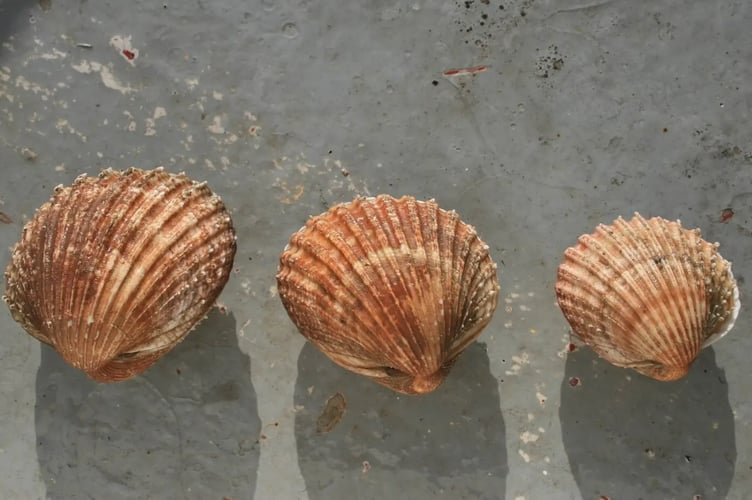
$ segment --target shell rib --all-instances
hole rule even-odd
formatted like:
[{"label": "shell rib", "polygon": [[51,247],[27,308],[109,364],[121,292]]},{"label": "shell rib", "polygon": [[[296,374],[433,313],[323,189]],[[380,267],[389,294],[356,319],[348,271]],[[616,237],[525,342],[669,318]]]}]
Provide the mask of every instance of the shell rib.
[{"label": "shell rib", "polygon": [[6,271],[6,289],[3,299],[8,305],[13,317],[30,335],[55,348],[68,363],[100,382],[124,380],[145,370],[183,339],[207,313],[228,280],[236,248],[235,235],[231,219],[222,202],[205,184],[192,181],[182,174],[172,175],[159,168],[149,171],[132,168],[124,172],[105,170],[97,177],[80,176],[70,187],[58,186],[51,200],[40,208],[24,229],[22,238],[13,249],[12,259]]},{"label": "shell rib", "polygon": [[402,393],[419,394],[430,392],[440,385],[458,356],[481,332],[490,321],[497,304],[498,286],[496,268],[485,245],[478,237],[473,227],[463,223],[455,212],[442,211],[434,200],[423,202],[408,196],[398,199],[383,195],[374,198],[362,198],[332,208],[326,213],[313,218],[293,236],[281,256],[277,278],[280,297],[290,317],[301,333],[337,364]]},{"label": "shell rib", "polygon": [[718,254],[718,244],[711,244],[701,238],[700,231],[683,229],[681,224],[656,217],[647,220],[636,213],[629,223],[620,217],[610,226],[600,225],[593,234],[580,236],[578,245],[566,250],[555,287],[558,303],[573,332],[605,359],[617,366],[632,368],[654,379],[668,381],[684,377],[700,350],[729,332],[739,312],[739,293],[728,262]]}]

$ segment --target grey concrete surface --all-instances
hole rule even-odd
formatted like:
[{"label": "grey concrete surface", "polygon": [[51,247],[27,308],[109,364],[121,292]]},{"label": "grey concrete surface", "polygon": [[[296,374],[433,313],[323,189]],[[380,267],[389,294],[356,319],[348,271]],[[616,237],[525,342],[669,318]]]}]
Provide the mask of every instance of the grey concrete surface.
[{"label": "grey concrete surface", "polygon": [[[106,167],[161,166],[207,181],[231,209],[239,237],[235,271],[220,300],[229,312],[215,313],[182,345],[143,375],[118,385],[94,385],[21,330],[5,309],[0,314],[0,499],[189,498],[275,499],[366,498],[623,499],[752,499],[752,398],[747,275],[752,271],[752,131],[752,4],[744,0],[696,1],[479,0],[354,2],[259,0],[93,2],[85,0],[0,1],[0,210],[12,220],[0,228],[3,267],[23,225],[57,185]],[[298,335],[277,298],[274,278],[280,250],[308,216],[360,194],[431,196],[476,226],[499,265],[502,301],[491,324],[437,392],[419,399],[396,395],[333,366]],[[733,331],[701,356],[686,379],[664,385],[607,365],[585,348],[568,353],[569,331],[554,301],[553,282],[563,250],[596,225],[633,212],[679,219],[720,244],[741,286],[742,311]],[[325,400],[340,391],[349,404],[341,423],[329,434],[316,434],[314,426]],[[485,72],[445,77],[446,69],[486,66]],[[719,221],[725,208],[735,210],[731,221]]]}]

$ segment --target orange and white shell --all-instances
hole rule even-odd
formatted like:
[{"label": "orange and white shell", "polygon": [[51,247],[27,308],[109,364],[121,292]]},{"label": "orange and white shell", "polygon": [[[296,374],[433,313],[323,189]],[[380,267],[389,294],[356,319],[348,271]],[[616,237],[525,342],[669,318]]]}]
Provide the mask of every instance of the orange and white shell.
[{"label": "orange and white shell", "polygon": [[461,221],[456,212],[441,210],[435,201],[418,201],[411,197],[396,199],[386,195],[373,198],[361,198],[334,207],[324,214],[311,218],[301,230],[294,234],[281,256],[277,278],[280,297],[290,317],[303,335],[336,363],[349,370],[366,376],[396,391],[408,394],[427,394],[440,385],[456,359],[490,321],[497,304],[498,290],[497,271],[486,246],[478,237],[473,227]]},{"label": "orange and white shell", "polygon": [[577,245],[566,250],[564,259],[559,268],[555,289],[558,303],[574,334],[595,350],[601,357],[618,366],[632,368],[645,375],[663,381],[675,380],[684,376],[701,350],[727,333],[732,327],[739,311],[739,293],[728,262],[718,254],[718,245],[703,240],[699,230],[685,230],[680,223],[656,217],[647,220],[637,214],[628,222],[620,217],[611,226],[599,225],[593,234],[581,236]]},{"label": "orange and white shell", "polygon": [[182,340],[208,312],[228,280],[236,248],[236,239],[231,219],[221,200],[205,184],[192,181],[183,174],[173,175],[160,168],[148,171],[133,168],[123,172],[105,170],[97,177],[80,176],[70,187],[58,186],[51,200],[38,209],[34,217],[24,228],[22,239],[15,246],[6,273],[6,289],[3,297],[16,321],[32,336],[56,349],[68,363],[100,382],[124,380],[145,370]]}]

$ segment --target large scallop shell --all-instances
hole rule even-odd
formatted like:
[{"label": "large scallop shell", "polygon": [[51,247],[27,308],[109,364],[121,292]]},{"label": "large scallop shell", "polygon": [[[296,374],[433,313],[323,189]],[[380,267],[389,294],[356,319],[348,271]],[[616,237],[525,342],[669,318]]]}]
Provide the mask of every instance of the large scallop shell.
[{"label": "large scallop shell", "polygon": [[435,201],[416,201],[413,197],[394,198],[383,194],[375,198],[362,198],[332,208],[326,213],[312,218],[294,235],[281,255],[277,278],[280,297],[290,317],[301,333],[338,365],[366,376],[396,391],[408,394],[428,393],[440,385],[456,359],[490,321],[497,304],[498,287],[496,268],[485,245],[478,237],[473,227],[462,222],[456,213],[440,209]]},{"label": "large scallop shell", "polygon": [[174,175],[158,168],[150,171],[131,169],[124,172],[104,171],[97,177],[80,176],[70,187],[58,186],[51,200],[42,206],[24,229],[21,241],[14,247],[11,261],[6,271],[6,291],[3,297],[16,321],[31,335],[56,349],[68,363],[100,382],[124,380],[145,370],[176,345],[207,313],[228,280],[236,249],[235,236],[231,219],[222,202],[204,183],[196,183],[182,174]]},{"label": "large scallop shell", "polygon": [[729,263],[720,256],[717,243],[711,244],[701,238],[700,231],[683,229],[681,224],[656,217],[648,220],[637,214],[628,222],[620,217],[610,226],[600,225],[593,234],[580,236],[578,245],[566,250],[555,287],[558,303],[574,333],[605,359],[618,366],[631,368],[654,379],[668,381],[683,377],[701,349],[722,337],[731,329],[739,311],[739,294]]}]

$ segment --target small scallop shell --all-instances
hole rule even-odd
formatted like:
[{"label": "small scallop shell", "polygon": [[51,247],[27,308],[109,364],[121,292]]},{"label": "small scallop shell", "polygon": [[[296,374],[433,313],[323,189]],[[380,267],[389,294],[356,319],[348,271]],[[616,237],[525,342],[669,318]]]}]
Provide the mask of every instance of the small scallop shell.
[{"label": "small scallop shell", "polygon": [[124,380],[145,370],[182,340],[207,313],[228,280],[236,249],[235,236],[231,219],[222,202],[204,183],[193,182],[184,175],[172,175],[158,168],[150,171],[132,169],[122,172],[106,170],[96,178],[81,176],[69,187],[57,187],[51,200],[40,208],[24,229],[22,238],[13,249],[12,259],[6,271],[6,289],[3,297],[16,321],[31,335],[56,349],[68,363],[100,382]]},{"label": "small scallop shell", "polygon": [[646,220],[636,213],[629,223],[620,217],[610,226],[600,225],[593,234],[580,236],[578,245],[566,250],[555,287],[558,303],[575,334],[594,349],[601,357],[618,366],[632,368],[645,375],[663,381],[675,380],[684,376],[701,349],[722,337],[732,328],[740,307],[738,290],[731,271],[731,264],[720,256],[717,244],[708,243],[701,238],[700,231],[683,229],[680,223],[657,218]]},{"label": "small scallop shell", "polygon": [[277,278],[280,297],[290,317],[301,333],[337,364],[352,371],[366,376],[396,391],[408,394],[427,394],[440,385],[456,359],[490,321],[497,304],[498,288],[496,266],[489,255],[488,248],[478,237],[473,227],[463,223],[455,212],[442,211],[434,200],[423,202],[408,196],[398,199],[383,195],[374,198],[362,198],[332,208],[326,213],[313,218],[293,236],[281,256]]}]

